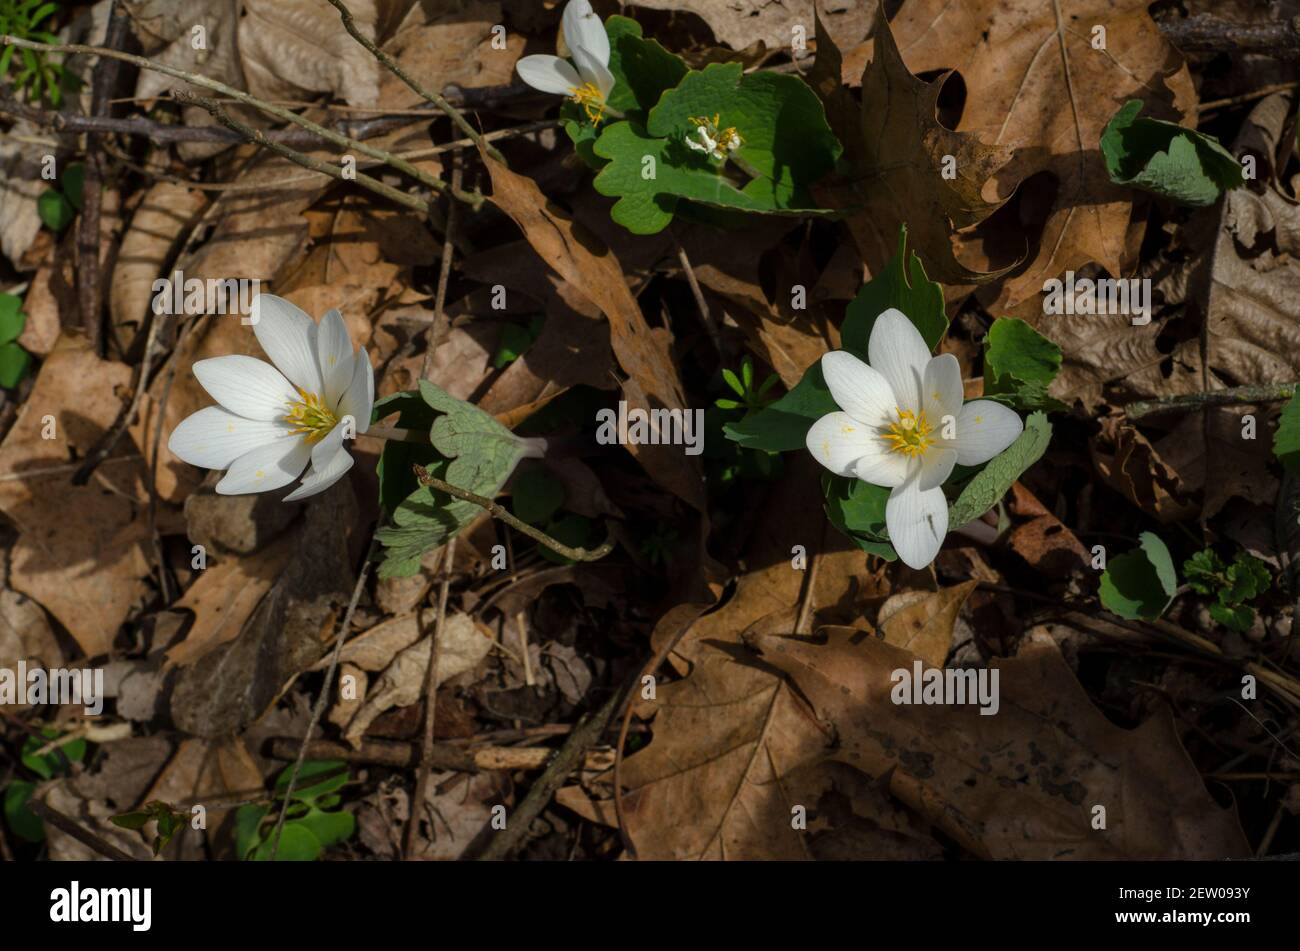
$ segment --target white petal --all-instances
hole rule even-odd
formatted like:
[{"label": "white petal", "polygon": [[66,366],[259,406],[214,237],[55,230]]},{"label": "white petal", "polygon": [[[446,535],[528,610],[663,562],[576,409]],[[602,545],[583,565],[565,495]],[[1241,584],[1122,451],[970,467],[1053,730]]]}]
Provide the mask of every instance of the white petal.
[{"label": "white petal", "polygon": [[921,457],[922,461],[920,476],[920,487],[922,491],[928,491],[942,485],[950,475],[957,461],[957,453],[952,449],[936,446],[931,448]]},{"label": "white petal", "polygon": [[914,569],[920,569],[930,564],[938,552],[948,529],[948,503],[941,489],[921,490],[920,485],[920,466],[902,486],[893,490],[886,504],[886,524],[891,543],[903,562]]},{"label": "white petal", "polygon": [[846,413],[836,412],[821,417],[810,428],[806,437],[806,445],[817,461],[838,475],[847,476],[854,475],[857,461],[883,443],[874,429],[861,423]]},{"label": "white petal", "polygon": [[318,468],[313,460],[312,469],[303,480],[300,486],[284,498],[286,502],[299,500],[314,495],[327,489],[345,475],[352,466],[354,461],[352,456],[345,450],[340,449],[329,461],[324,468]]},{"label": "white petal", "polygon": [[226,409],[238,415],[255,420],[270,420],[282,418],[288,412],[288,404],[299,397],[282,374],[268,363],[246,355],[228,355],[195,362],[192,368],[195,376],[206,391]]},{"label": "white petal", "polygon": [[256,493],[280,488],[296,479],[306,466],[310,457],[311,447],[304,438],[291,438],[270,443],[252,450],[236,459],[225,476],[215,487],[216,493],[227,495]]},{"label": "white petal", "polygon": [[211,406],[200,410],[183,420],[172,433],[168,443],[169,451],[187,463],[209,469],[225,470],[240,456],[260,446],[288,436],[292,428],[285,422],[246,419],[217,406]]},{"label": "white petal", "polygon": [[880,314],[872,328],[868,344],[869,363],[888,380],[900,408],[916,413],[923,407],[920,397],[923,376],[930,359],[930,352],[919,332],[901,311],[891,308]]},{"label": "white petal", "polygon": [[321,395],[323,387],[316,346],[317,326],[310,316],[288,301],[270,294],[259,294],[253,301],[252,310],[253,328],[259,343],[271,360],[293,384],[309,393]]},{"label": "white petal", "polygon": [[355,419],[356,433],[365,433],[369,427],[374,403],[374,372],[363,346],[355,356],[352,379],[339,402],[338,411],[341,415],[350,415]]},{"label": "white petal", "polygon": [[354,357],[349,336],[341,314],[337,309],[332,309],[324,315],[319,325],[317,335],[317,354],[323,380],[323,397],[327,405],[335,407],[351,381]]},{"label": "white petal", "polygon": [[941,354],[930,359],[926,365],[923,377],[923,395],[922,402],[930,427],[941,428],[943,424],[943,416],[951,415],[956,420],[963,404],[964,394],[960,366],[956,357],[951,354]]},{"label": "white petal", "polygon": [[323,469],[332,461],[334,456],[343,451],[343,437],[345,426],[341,421],[323,438],[312,447],[311,458],[313,469]]},{"label": "white petal", "polygon": [[958,463],[968,466],[978,465],[988,461],[1006,449],[1023,432],[1023,420],[1012,410],[992,400],[976,400],[964,405],[957,419],[956,438],[945,443],[949,447],[956,450]]},{"label": "white petal", "polygon": [[860,422],[873,427],[885,426],[897,418],[897,406],[892,388],[884,376],[863,361],[846,351],[831,351],[821,358],[821,367],[830,393],[839,407]]},{"label": "white petal", "polygon": [[604,25],[600,18],[593,10],[588,0],[571,0],[566,6],[562,16],[562,25],[565,42],[571,53],[576,54],[579,49],[591,54],[601,65],[607,65],[610,59],[610,48],[608,36]]},{"label": "white petal", "polygon": [[583,83],[574,67],[566,61],[555,56],[544,54],[535,54],[524,57],[517,61],[515,68],[519,76],[527,85],[544,92],[565,95],[569,95]]},{"label": "white petal", "polygon": [[579,47],[573,53],[578,72],[584,82],[588,82],[594,85],[600,92],[603,99],[607,99],[615,83],[615,79],[608,67],[593,54]]},{"label": "white petal", "polygon": [[903,483],[908,473],[908,458],[905,454],[888,450],[888,446],[881,438],[868,445],[866,452],[857,461],[854,471],[855,477],[872,484],[889,488],[897,487]]}]

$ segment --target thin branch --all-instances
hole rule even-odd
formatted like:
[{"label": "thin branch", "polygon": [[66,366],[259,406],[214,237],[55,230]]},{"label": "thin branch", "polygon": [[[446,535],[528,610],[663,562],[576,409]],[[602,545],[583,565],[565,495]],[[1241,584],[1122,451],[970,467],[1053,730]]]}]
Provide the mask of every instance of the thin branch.
[{"label": "thin branch", "polygon": [[1166,18],[1159,21],[1158,25],[1163,35],[1183,52],[1209,52],[1256,53],[1282,59],[1300,58],[1300,17],[1271,21],[1238,22],[1203,14],[1186,18]]},{"label": "thin branch", "polygon": [[723,356],[722,340],[716,323],[708,306],[707,302],[684,247],[674,232],[672,238],[677,250],[679,262],[682,267],[695,300],[707,332],[718,354]]},{"label": "thin branch", "polygon": [[418,481],[423,485],[430,486],[458,499],[478,505],[497,518],[560,555],[575,561],[596,561],[608,555],[614,547],[614,538],[609,538],[596,549],[574,548],[561,543],[544,532],[520,520],[496,502],[453,485],[430,474],[424,467],[417,464],[413,468]]},{"label": "thin branch", "polygon": [[486,847],[475,858],[480,861],[501,860],[511,854],[525,836],[534,818],[538,816],[571,773],[581,765],[588,750],[599,741],[609,727],[614,717],[629,699],[640,679],[641,669],[633,667],[630,674],[599,710],[576,726],[543,774],[532,784],[527,795],[511,816],[506,830],[496,835]]},{"label": "thin branch", "polygon": [[268,140],[263,132],[241,123],[224,110],[215,100],[178,91],[173,94],[178,101],[197,105],[209,112],[219,123],[242,136],[248,141],[258,145],[300,166],[332,177],[340,181],[353,182],[381,196],[425,215],[429,213],[430,205],[426,200],[397,189],[361,172],[346,176],[340,167],[297,151],[281,143]]},{"label": "thin branch", "polygon": [[352,621],[368,576],[373,557],[377,548],[377,541],[372,537],[363,563],[360,569],[351,599],[339,627],[329,665],[308,726],[301,743],[285,792],[273,834],[271,861],[275,860],[280,844],[282,831],[287,815],[288,808],[312,737],[331,694],[331,689],[338,667],[343,645],[351,627]]},{"label": "thin branch", "polygon": [[435,622],[431,636],[430,652],[424,687],[425,709],[423,742],[418,763],[417,779],[404,838],[402,854],[404,859],[410,859],[413,852],[420,819],[424,812],[427,789],[433,758],[434,738],[436,721],[437,673],[440,651],[439,641],[444,625],[456,543],[454,536],[446,545],[442,558],[442,578]]},{"label": "thin branch", "polygon": [[50,806],[42,800],[33,798],[28,800],[27,806],[32,813],[102,855],[114,861],[133,862],[137,859],[108,842],[100,836],[82,826],[70,817]]},{"label": "thin branch", "polygon": [[[449,330],[449,321],[445,313],[446,292],[449,281],[454,248],[454,240],[456,221],[456,205],[450,205],[448,209],[440,265],[440,269],[435,298],[435,306],[426,337],[426,352],[422,368],[422,378],[432,379],[433,362],[436,349],[440,346]],[[453,187],[459,187],[462,173],[462,164],[458,157],[453,157],[451,179]]]},{"label": "thin branch", "polygon": [[[326,128],[290,110],[274,105],[214,79],[166,65],[143,57],[101,47],[73,44],[46,44],[10,36],[0,36],[0,45],[29,49],[38,52],[92,55],[115,59],[220,93],[277,119],[297,125],[338,146],[379,160],[432,189],[439,191],[449,190],[446,183],[392,154]],[[482,203],[482,196],[452,192],[453,196],[476,207]]]},{"label": "thin branch", "polygon": [[1190,412],[1202,407],[1271,402],[1290,399],[1295,391],[1296,383],[1280,384],[1259,384],[1164,397],[1130,403],[1125,408],[1125,413],[1130,421],[1158,414]]},{"label": "thin branch", "polygon": [[384,66],[421,97],[441,110],[488,155],[505,165],[506,161],[499,151],[485,141],[480,134],[458,109],[451,105],[442,95],[426,90],[406,73],[398,63],[380,49],[357,29],[351,12],[341,0],[328,0],[339,12],[344,26],[348,33]]}]

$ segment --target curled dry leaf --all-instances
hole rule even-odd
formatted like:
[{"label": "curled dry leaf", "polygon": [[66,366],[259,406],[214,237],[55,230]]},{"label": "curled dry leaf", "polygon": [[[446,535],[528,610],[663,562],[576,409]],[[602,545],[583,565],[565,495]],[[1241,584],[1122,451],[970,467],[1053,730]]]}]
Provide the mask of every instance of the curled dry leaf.
[{"label": "curled dry leaf", "polygon": [[[1217,806],[1182,746],[1172,716],[1165,709],[1131,732],[1111,724],[1092,704],[1049,638],[1026,642],[1016,657],[998,661],[1000,705],[997,715],[983,716],[976,705],[897,705],[892,698],[896,670],[912,671],[915,655],[878,640],[832,631],[828,643],[816,644],[785,637],[759,636],[752,640],[766,662],[787,673],[810,703],[822,728],[838,739],[823,754],[888,782],[889,792],[976,856],[1001,859],[1218,859],[1247,857],[1251,852],[1233,810]],[[1098,806],[1105,808],[1105,829],[1093,828]]]},{"label": "curled dry leaf", "polygon": [[[376,717],[388,709],[412,705],[422,697],[429,666],[432,634],[400,651],[376,681],[344,734],[345,738],[355,748],[359,748],[364,734]],[[486,657],[493,643],[492,638],[467,614],[451,614],[446,617],[439,635],[438,667],[436,673],[437,684],[474,668]]]},{"label": "curled dry leaf", "polygon": [[877,623],[885,642],[916,654],[931,666],[941,666],[952,645],[954,625],[963,604],[978,582],[968,581],[961,584],[931,592],[906,592],[892,595],[881,607]]},{"label": "curled dry leaf", "polygon": [[758,40],[769,50],[788,50],[800,39],[811,47],[814,12],[823,19],[838,44],[845,47],[857,44],[867,34],[877,3],[873,0],[788,0],[776,3],[765,0],[637,0],[636,7],[696,14],[708,24],[718,41],[736,50],[745,49]]}]

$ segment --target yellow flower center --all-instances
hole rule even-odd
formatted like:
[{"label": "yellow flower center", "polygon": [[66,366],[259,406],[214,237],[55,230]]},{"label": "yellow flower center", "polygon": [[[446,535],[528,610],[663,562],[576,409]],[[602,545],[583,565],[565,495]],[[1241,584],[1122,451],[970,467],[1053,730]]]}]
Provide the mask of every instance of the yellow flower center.
[{"label": "yellow flower center", "polygon": [[932,430],[923,411],[918,415],[897,407],[898,421],[886,427],[880,436],[888,445],[889,451],[902,453],[910,457],[922,456],[936,441],[930,435]]},{"label": "yellow flower center", "polygon": [[602,93],[594,83],[588,82],[579,87],[574,87],[569,90],[572,101],[582,107],[589,120],[595,125],[599,125],[602,120],[606,104]]},{"label": "yellow flower center", "polygon": [[338,418],[318,395],[296,388],[300,396],[299,400],[288,402],[289,412],[283,419],[295,427],[291,430],[291,435],[303,435],[309,443],[318,441],[330,432],[338,423]]},{"label": "yellow flower center", "polygon": [[720,114],[715,113],[712,119],[705,117],[688,117],[689,122],[701,131],[707,139],[713,146],[712,151],[715,158],[725,158],[726,154],[736,150],[744,144],[744,139],[734,126],[719,130]]}]

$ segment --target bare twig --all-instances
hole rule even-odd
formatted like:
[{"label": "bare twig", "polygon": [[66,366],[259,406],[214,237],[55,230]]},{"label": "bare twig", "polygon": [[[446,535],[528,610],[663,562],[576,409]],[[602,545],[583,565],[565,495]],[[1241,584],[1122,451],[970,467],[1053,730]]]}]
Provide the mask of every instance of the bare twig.
[{"label": "bare twig", "polygon": [[[449,321],[445,313],[445,303],[453,256],[456,221],[456,206],[452,204],[448,207],[433,316],[426,336],[426,352],[422,368],[422,378],[432,379],[433,361],[437,347],[441,345],[449,330]],[[451,182],[453,188],[459,188],[462,174],[462,164],[459,158],[454,156],[452,161]]]},{"label": "bare twig", "polygon": [[639,680],[641,671],[634,667],[628,677],[597,712],[583,721],[572,731],[543,774],[531,786],[528,793],[512,815],[506,829],[495,836],[482,852],[475,856],[478,860],[501,860],[511,854],[525,836],[534,818],[538,816],[571,773],[580,766],[588,750],[601,739],[616,714],[629,699]]},{"label": "bare twig", "polygon": [[453,570],[456,540],[453,536],[444,549],[442,559],[442,577],[435,623],[432,631],[429,658],[425,681],[425,711],[423,741],[418,767],[417,780],[403,843],[403,857],[408,860],[413,854],[419,823],[424,811],[433,753],[436,719],[437,673],[440,651],[439,640],[444,626],[451,576]]},{"label": "bare twig", "polygon": [[[92,353],[103,355],[103,336],[100,316],[102,297],[99,278],[100,248],[100,214],[102,202],[103,159],[98,149],[99,134],[89,134],[86,141],[86,157],[82,206],[77,232],[77,290],[82,322]],[[91,116],[101,117],[109,110],[108,101],[118,70],[118,63],[111,59],[100,59],[94,67]],[[121,12],[118,0],[112,0],[105,36],[105,46],[115,48],[122,44],[128,33],[129,20]]]},{"label": "bare twig", "polygon": [[695,300],[703,323],[717,353],[723,355],[721,336],[684,247],[674,232],[672,238],[677,251],[679,262],[682,267]]},{"label": "bare twig", "polygon": [[1300,17],[1274,21],[1239,22],[1203,14],[1186,18],[1165,18],[1157,24],[1167,39],[1184,52],[1210,52],[1255,53],[1285,59],[1300,58]]},{"label": "bare twig", "polygon": [[453,485],[430,474],[423,466],[416,464],[413,468],[418,481],[423,485],[430,486],[456,498],[482,507],[490,514],[560,555],[575,561],[596,561],[608,555],[615,545],[612,537],[595,549],[576,548],[565,545],[542,531],[522,521],[494,501]]},{"label": "bare twig", "polygon": [[1291,398],[1296,388],[1296,383],[1281,384],[1258,384],[1164,397],[1130,403],[1125,408],[1125,414],[1131,420],[1159,414],[1189,412],[1204,407],[1279,401]]},{"label": "bare twig", "polygon": [[108,842],[97,834],[79,824],[71,818],[40,800],[34,797],[28,800],[27,806],[32,813],[102,855],[114,861],[133,862],[138,860]]},{"label": "bare twig", "polygon": [[372,537],[363,563],[360,569],[351,599],[339,627],[329,665],[308,726],[301,743],[287,786],[274,830],[271,861],[275,860],[279,848],[283,826],[286,820],[288,808],[312,737],[330,697],[342,650],[369,573],[371,563],[377,547],[377,541]]},{"label": "bare twig", "polygon": [[[555,754],[554,748],[542,746],[467,745],[463,743],[435,742],[425,759],[433,768],[471,773],[494,770],[536,770],[545,768]],[[327,740],[314,740],[308,746],[307,757],[317,760],[341,760],[347,763],[380,765],[400,769],[409,768],[419,762],[423,754],[409,742],[375,739],[367,739],[358,750],[345,743]],[[296,738],[274,738],[268,751],[271,757],[286,761],[295,760],[300,743]],[[602,754],[595,752],[581,765],[585,768],[600,768]],[[571,731],[566,727],[545,735],[564,735]]]},{"label": "bare twig", "polygon": [[182,92],[175,92],[175,98],[179,101],[195,104],[209,112],[219,123],[242,136],[249,141],[303,167],[332,177],[340,181],[351,181],[389,200],[428,215],[429,203],[423,199],[395,188],[361,172],[346,176],[340,167],[297,151],[281,143],[269,140],[261,130],[255,129],[236,120],[214,100]]},{"label": "bare twig", "polygon": [[505,160],[499,151],[485,141],[480,134],[458,109],[453,106],[440,94],[426,90],[406,73],[397,62],[381,50],[367,37],[357,29],[351,12],[341,0],[328,0],[339,12],[344,26],[348,33],[384,66],[424,99],[443,111],[469,137],[490,156],[505,165]]},{"label": "bare twig", "polygon": [[[324,127],[288,109],[274,105],[214,79],[174,67],[143,57],[101,47],[73,44],[47,44],[10,36],[0,36],[0,44],[47,53],[68,53],[106,57],[115,59],[220,93],[277,119],[297,125],[335,145],[379,160],[430,188],[439,191],[449,190],[446,183],[391,153]],[[477,207],[483,200],[481,195],[450,192],[457,198]]]}]

